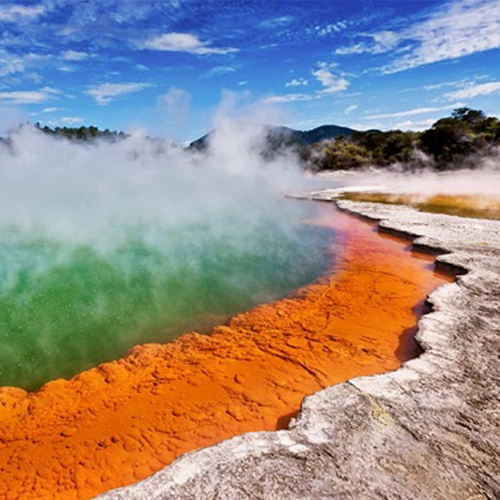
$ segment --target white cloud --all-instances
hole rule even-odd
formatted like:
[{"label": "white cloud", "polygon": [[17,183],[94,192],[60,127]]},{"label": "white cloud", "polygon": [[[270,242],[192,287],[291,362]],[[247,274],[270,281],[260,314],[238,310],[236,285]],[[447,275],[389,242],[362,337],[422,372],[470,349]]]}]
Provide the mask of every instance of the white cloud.
[{"label": "white cloud", "polygon": [[30,67],[44,65],[47,61],[51,59],[51,56],[41,55],[33,53],[29,53],[22,55],[15,55],[0,49],[0,77],[7,76],[12,74],[23,73]]},{"label": "white cloud", "polygon": [[370,34],[360,34],[360,36],[372,38],[372,42],[359,42],[353,45],[337,49],[335,54],[342,55],[368,53],[377,54],[393,51],[397,56],[395,60],[381,70],[385,73],[393,73],[441,61],[460,58],[472,54],[492,49],[500,48],[500,0],[453,0],[436,9],[424,18],[397,32],[383,31]]},{"label": "white cloud", "polygon": [[191,98],[191,94],[187,91],[183,89],[173,87],[168,90],[168,92],[162,95],[158,98],[160,103],[166,103],[169,107],[173,107],[177,106],[182,103],[189,102]]},{"label": "white cloud", "polygon": [[356,122],[348,122],[344,124],[344,125],[355,130],[361,131],[376,130],[380,130],[387,129],[386,125],[380,122],[370,122],[366,123]]},{"label": "white cloud", "polygon": [[426,119],[428,120],[417,121],[413,121],[409,120],[401,122],[396,123],[393,128],[404,130],[413,130],[418,131],[427,129],[431,127],[435,123],[436,119]]},{"label": "white cloud", "polygon": [[80,117],[62,117],[59,121],[67,125],[74,125],[83,123],[84,119]]},{"label": "white cloud", "polygon": [[64,65],[63,66],[59,66],[57,69],[61,72],[66,73],[73,73],[77,70],[76,69],[74,66]]},{"label": "white cloud", "polygon": [[283,17],[274,18],[262,21],[260,24],[261,27],[268,28],[273,28],[281,26],[288,24],[293,21],[293,17],[289,16],[281,16]]},{"label": "white cloud", "polygon": [[440,107],[425,107],[402,111],[398,112],[374,115],[363,117],[363,119],[377,119],[397,117],[403,117],[430,113],[457,108],[463,105],[463,103],[458,102],[451,105]]},{"label": "white cloud", "polygon": [[359,54],[363,53],[370,52],[370,48],[369,47],[366,43],[361,42],[356,44],[339,48],[334,51],[338,55],[346,55]]},{"label": "white cloud", "polygon": [[42,92],[49,94],[63,94],[63,92],[61,90],[53,88],[53,87],[46,86],[39,90]]},{"label": "white cloud", "polygon": [[324,62],[318,62],[318,69],[312,72],[313,76],[319,81],[324,88],[321,92],[324,93],[332,93],[347,89],[350,83],[344,78],[336,75],[330,70],[335,66],[333,65],[329,65]]},{"label": "white cloud", "polygon": [[212,68],[205,73],[204,75],[205,77],[209,77],[218,76],[238,71],[235,67],[231,66],[224,66],[220,65],[222,66],[217,66]]},{"label": "white cloud", "polygon": [[423,86],[422,88],[427,91],[437,90],[447,86],[450,87],[455,87],[459,86],[462,82],[458,81],[460,82],[443,82],[435,84],[431,84]]},{"label": "white cloud", "polygon": [[248,81],[244,80],[243,81],[239,81],[238,84],[240,86],[244,86],[248,84]]},{"label": "white cloud", "polygon": [[33,19],[45,13],[45,9],[44,5],[34,6],[12,5],[10,6],[4,6],[0,7],[0,21],[13,22],[19,19],[25,18],[29,19]]},{"label": "white cloud", "polygon": [[303,78],[299,78],[297,79],[293,79],[285,84],[285,88],[286,87],[307,86],[308,84],[309,83],[307,79]]},{"label": "white cloud", "polygon": [[325,36],[333,33],[337,33],[347,28],[348,24],[346,21],[338,21],[338,22],[330,24],[327,25],[323,27],[319,26],[316,26],[315,29],[318,35],[321,36]]},{"label": "white cloud", "polygon": [[146,88],[151,87],[151,84],[145,83],[137,83],[131,82],[129,83],[106,83],[89,88],[86,92],[89,95],[95,100],[98,105],[106,105],[119,96],[137,92]]},{"label": "white cloud", "polygon": [[355,111],[357,108],[358,110],[358,105],[356,105],[355,104],[347,107],[344,112],[346,116],[347,115],[348,115]]},{"label": "white cloud", "polygon": [[[328,64],[325,62],[318,62],[317,69],[311,73],[319,83],[320,82],[323,88],[317,91],[313,94],[306,94],[298,93],[282,95],[274,95],[265,99],[265,102],[272,103],[284,103],[302,101],[309,101],[322,99],[325,95],[347,89],[349,82],[341,76],[335,75],[331,70],[337,66],[334,64]],[[291,81],[284,85],[287,87],[295,87],[308,85],[309,81],[303,78],[299,78]]]},{"label": "white cloud", "polygon": [[265,99],[265,102],[270,103],[284,103],[302,101],[307,101],[316,100],[321,98],[321,96],[317,94],[288,94],[286,95],[279,95],[271,96]]},{"label": "white cloud", "polygon": [[45,108],[40,112],[45,113],[52,113],[60,110],[56,107],[48,107],[46,108]]},{"label": "white cloud", "polygon": [[449,99],[468,99],[476,97],[482,95],[488,95],[496,93],[500,93],[500,81],[494,81],[481,84],[476,84],[470,85],[458,91],[446,94],[444,95]]},{"label": "white cloud", "polygon": [[448,87],[463,88],[467,86],[476,85],[479,80],[483,80],[488,78],[488,76],[479,74],[474,76],[474,80],[467,79],[463,79],[454,81],[443,81],[438,83],[423,85],[425,86],[410,87],[400,90],[396,93],[406,93],[416,91],[423,91],[421,90],[430,91],[439,90],[443,88]]},{"label": "white cloud", "polygon": [[91,55],[85,52],[70,50],[66,51],[62,53],[62,58],[67,61],[82,61],[91,57]]},{"label": "white cloud", "polygon": [[239,49],[227,47],[223,48],[211,47],[209,42],[199,40],[197,36],[186,33],[179,33],[174,32],[156,36],[144,41],[139,44],[140,47],[152,50],[175,52],[183,52],[200,55],[221,54],[226,54],[239,51],[237,50]]},{"label": "white cloud", "polygon": [[30,72],[25,75],[26,79],[28,79],[34,82],[35,83],[41,83],[43,79],[42,76],[35,72]]},{"label": "white cloud", "polygon": [[52,98],[52,97],[49,93],[42,91],[11,91],[9,92],[0,92],[0,102],[7,102],[13,104],[36,104],[44,102]]},{"label": "white cloud", "polygon": [[378,54],[386,52],[394,48],[399,43],[399,36],[395,32],[389,31],[383,31],[372,34],[361,34],[361,36],[372,38],[372,43],[362,42],[349,46],[339,48],[334,52],[338,55],[346,55],[367,53],[374,54]]},{"label": "white cloud", "polygon": [[401,40],[416,43],[406,54],[396,60],[387,68],[385,72],[396,72],[440,61],[459,58],[476,53],[500,47],[500,0],[460,0],[448,3],[436,11],[424,21],[412,26],[401,35]]}]

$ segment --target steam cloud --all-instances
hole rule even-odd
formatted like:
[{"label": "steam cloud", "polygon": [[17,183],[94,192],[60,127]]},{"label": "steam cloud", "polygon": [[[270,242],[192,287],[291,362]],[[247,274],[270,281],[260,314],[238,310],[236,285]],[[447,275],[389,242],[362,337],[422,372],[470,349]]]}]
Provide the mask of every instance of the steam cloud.
[{"label": "steam cloud", "polygon": [[85,144],[49,136],[31,127],[23,127],[11,137],[10,145],[0,143],[0,385],[18,385],[31,389],[55,377],[70,376],[87,367],[118,356],[137,343],[167,340],[169,336],[198,327],[199,318],[209,325],[220,321],[224,316],[280,296],[318,276],[326,262],[316,230],[305,239],[303,220],[307,214],[307,205],[283,199],[283,194],[305,189],[304,178],[295,158],[286,154],[265,160],[261,154],[267,132],[258,125],[220,118],[208,152],[190,152],[164,141],[153,141],[137,133],[122,141]]},{"label": "steam cloud", "polygon": [[133,223],[143,221],[160,221],[170,226],[214,218],[219,214],[231,210],[247,211],[246,222],[250,226],[256,212],[268,210],[261,205],[268,203],[273,194],[297,188],[302,183],[298,167],[292,157],[278,158],[265,164],[259,154],[264,135],[261,128],[249,125],[227,123],[215,134],[209,154],[193,154],[167,143],[152,142],[138,133],[125,140],[114,143],[102,141],[92,145],[74,143],[45,135],[30,127],[25,127],[12,137],[12,147],[0,147],[0,225],[15,225],[29,231],[39,231],[54,237],[85,241],[109,237],[116,242],[116,232]]},{"label": "steam cloud", "polygon": [[421,201],[436,195],[470,195],[477,196],[478,201],[488,203],[488,199],[500,200],[500,147],[486,154],[467,159],[467,165],[474,163],[473,169],[458,165],[454,171],[437,172],[431,167],[415,172],[405,171],[404,165],[395,165],[390,169],[379,170],[374,168],[356,172],[337,172],[320,175],[324,181],[330,180],[336,183],[353,187],[358,186],[373,187],[374,191],[378,189],[387,190],[393,193],[415,195]]}]

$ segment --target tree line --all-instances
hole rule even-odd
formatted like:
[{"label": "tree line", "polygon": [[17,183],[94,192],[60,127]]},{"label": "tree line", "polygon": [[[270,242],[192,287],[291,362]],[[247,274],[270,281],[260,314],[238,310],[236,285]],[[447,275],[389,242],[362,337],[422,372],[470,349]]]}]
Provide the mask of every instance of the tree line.
[{"label": "tree line", "polygon": [[54,136],[63,137],[72,140],[79,140],[88,141],[101,138],[113,140],[122,139],[128,136],[123,132],[112,131],[108,129],[102,130],[94,126],[85,127],[87,126],[73,127],[58,127],[52,128],[46,125],[42,127],[38,121],[35,125],[35,127],[42,132]]},{"label": "tree line", "polygon": [[467,167],[474,167],[478,157],[489,153],[500,146],[500,120],[494,117],[487,117],[483,111],[462,107],[454,110],[450,116],[436,121],[431,128],[422,132],[407,132],[399,130],[383,131],[376,130],[357,132],[350,138],[341,137],[315,144],[310,148],[301,148],[299,153],[313,171],[362,169],[369,166],[384,167],[399,165],[410,170],[429,166],[439,170],[444,170]]}]

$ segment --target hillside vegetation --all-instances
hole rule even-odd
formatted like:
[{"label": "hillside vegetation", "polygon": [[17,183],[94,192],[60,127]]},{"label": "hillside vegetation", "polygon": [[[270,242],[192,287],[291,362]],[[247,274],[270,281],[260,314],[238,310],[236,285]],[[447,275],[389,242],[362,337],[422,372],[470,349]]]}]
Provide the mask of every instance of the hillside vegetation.
[{"label": "hillside vegetation", "polygon": [[425,167],[431,167],[439,171],[467,167],[473,168],[477,163],[478,157],[490,154],[500,146],[500,119],[488,117],[481,111],[468,108],[457,108],[450,117],[439,119],[430,129],[423,132],[405,132],[400,130],[355,132],[351,137],[337,137],[331,140],[315,144],[307,150],[302,149],[302,156],[311,169],[316,171],[331,170],[346,170],[359,169],[370,166],[379,167],[388,167],[397,165],[410,170]]}]

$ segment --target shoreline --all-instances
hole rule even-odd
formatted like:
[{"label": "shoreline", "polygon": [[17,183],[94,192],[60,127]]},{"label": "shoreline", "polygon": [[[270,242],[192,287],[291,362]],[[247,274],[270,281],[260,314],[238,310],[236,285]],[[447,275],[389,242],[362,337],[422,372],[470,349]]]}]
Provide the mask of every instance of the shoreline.
[{"label": "shoreline", "polygon": [[184,455],[162,471],[136,485],[102,495],[103,500],[183,498],[238,498],[244,493],[255,498],[368,498],[491,499],[500,497],[500,371],[497,365],[500,342],[500,222],[421,213],[407,207],[336,201],[340,209],[375,220],[382,230],[395,231],[412,240],[412,246],[437,252],[436,262],[465,272],[452,283],[439,287],[428,297],[433,311],[420,319],[417,340],[425,351],[421,356],[405,363],[397,370],[379,375],[355,378],[328,388],[305,398],[298,416],[287,430],[269,433],[253,433],[231,439],[215,446]]},{"label": "shoreline", "polygon": [[[401,344],[402,331],[415,325],[414,305],[421,300],[420,282],[430,261],[428,257],[414,258],[400,241],[373,232],[373,225],[360,222],[353,224],[350,216],[339,213],[336,219],[345,238],[345,253],[340,255],[343,264],[337,273],[300,291],[296,297],[261,306],[233,318],[229,326],[218,327],[211,336],[188,334],[171,344],[143,346],[135,349],[130,357],[85,372],[70,381],[54,381],[30,398],[15,398],[10,408],[5,393],[0,413],[2,425],[0,457],[2,483],[20,498],[39,496],[50,498],[88,498],[100,492],[144,478],[182,454],[252,430],[284,428],[299,408],[304,396],[357,375],[383,372],[397,368],[401,363],[396,354]],[[383,335],[376,327],[379,321],[386,323]],[[391,291],[395,285],[405,292],[394,295]],[[443,281],[430,281],[427,286],[432,289]],[[334,214],[334,207],[325,207],[325,212]],[[402,352],[403,360],[412,356]]]}]

